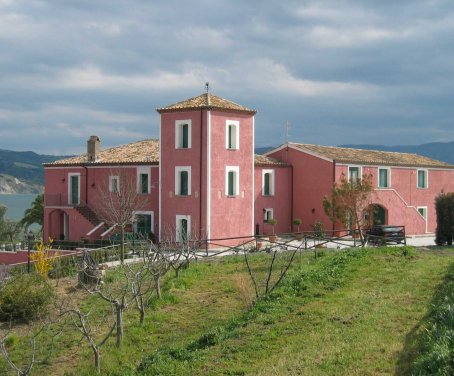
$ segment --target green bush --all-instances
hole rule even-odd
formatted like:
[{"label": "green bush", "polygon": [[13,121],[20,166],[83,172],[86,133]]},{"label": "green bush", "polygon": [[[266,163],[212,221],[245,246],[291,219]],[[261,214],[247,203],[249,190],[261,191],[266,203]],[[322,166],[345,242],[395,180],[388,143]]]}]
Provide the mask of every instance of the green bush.
[{"label": "green bush", "polygon": [[435,202],[435,206],[437,218],[437,222],[436,235],[435,241],[437,245],[452,245],[454,236],[454,193],[442,193],[436,197]]},{"label": "green bush", "polygon": [[8,280],[0,292],[0,320],[4,321],[13,320],[23,321],[27,322],[47,312],[50,304],[54,296],[54,291],[44,278],[36,274],[27,274],[14,276]]}]

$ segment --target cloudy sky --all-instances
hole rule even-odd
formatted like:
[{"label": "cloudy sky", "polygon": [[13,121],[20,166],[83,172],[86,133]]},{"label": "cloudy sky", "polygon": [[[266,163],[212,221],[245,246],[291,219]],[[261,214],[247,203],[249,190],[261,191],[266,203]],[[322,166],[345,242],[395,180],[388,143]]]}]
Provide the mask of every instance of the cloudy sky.
[{"label": "cloudy sky", "polygon": [[291,1],[213,0],[174,1],[128,0],[0,0],[0,149],[29,150],[50,154],[83,153],[88,136],[98,134],[105,147],[158,136],[159,119],[155,109],[203,93],[205,81],[209,81],[213,93],[257,110],[256,123],[256,144],[260,146],[280,144],[286,140],[285,123],[290,124],[289,138],[294,141],[327,145],[337,145],[346,143],[407,144],[454,140],[454,3],[450,0]]}]

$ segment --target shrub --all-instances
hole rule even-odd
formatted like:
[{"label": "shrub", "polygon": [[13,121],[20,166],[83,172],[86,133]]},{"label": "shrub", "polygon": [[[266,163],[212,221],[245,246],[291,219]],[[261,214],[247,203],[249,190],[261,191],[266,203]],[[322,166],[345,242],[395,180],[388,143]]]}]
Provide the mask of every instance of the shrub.
[{"label": "shrub", "polygon": [[435,206],[437,218],[437,223],[436,236],[435,241],[437,245],[441,245],[445,244],[452,245],[453,240],[454,236],[454,193],[442,193],[436,197],[435,202]]},{"label": "shrub", "polygon": [[34,274],[27,274],[25,275],[17,275],[8,280],[0,292],[0,320],[6,321],[10,320],[29,321],[47,312],[54,295],[53,289],[42,276]]}]

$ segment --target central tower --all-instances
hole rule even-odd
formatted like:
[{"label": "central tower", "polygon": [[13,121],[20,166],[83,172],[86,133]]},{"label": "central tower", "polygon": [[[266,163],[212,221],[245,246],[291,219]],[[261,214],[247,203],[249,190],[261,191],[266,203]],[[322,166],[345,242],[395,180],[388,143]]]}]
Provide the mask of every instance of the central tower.
[{"label": "central tower", "polygon": [[205,93],[199,96],[156,110],[161,114],[160,133],[160,216],[159,221],[160,239],[180,241],[187,237],[195,239],[212,239],[212,246],[238,244],[242,240],[215,240],[235,237],[250,236],[254,235],[254,119],[255,111],[209,93]]}]

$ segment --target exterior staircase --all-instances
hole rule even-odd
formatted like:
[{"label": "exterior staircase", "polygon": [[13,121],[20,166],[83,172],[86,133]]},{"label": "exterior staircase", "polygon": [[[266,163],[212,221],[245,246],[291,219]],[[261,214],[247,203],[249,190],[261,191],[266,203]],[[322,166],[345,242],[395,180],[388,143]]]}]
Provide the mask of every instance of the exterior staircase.
[{"label": "exterior staircase", "polygon": [[95,212],[87,206],[85,205],[83,206],[75,206],[74,209],[86,219],[95,226],[101,223],[101,222]]}]

